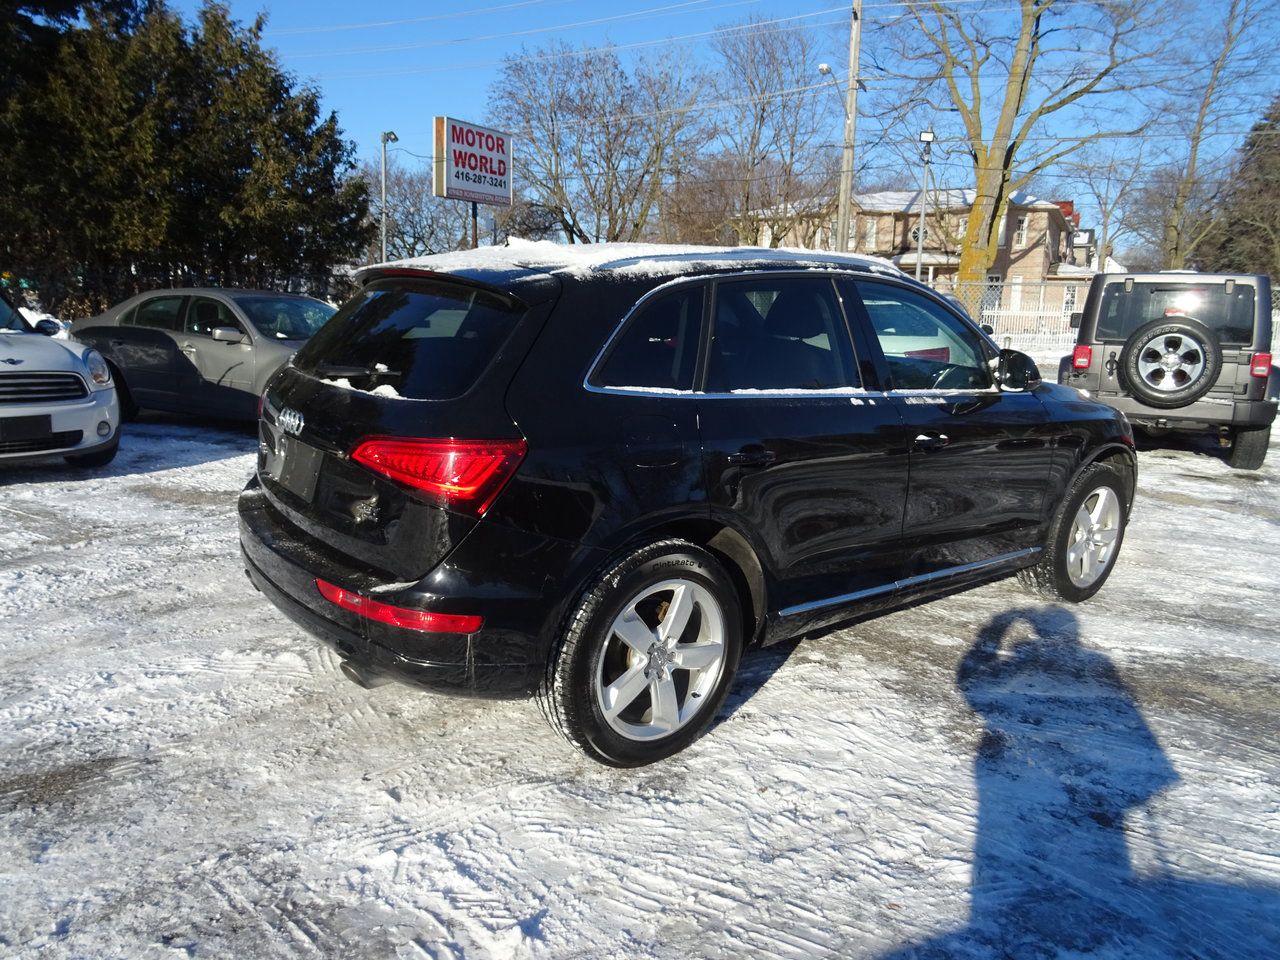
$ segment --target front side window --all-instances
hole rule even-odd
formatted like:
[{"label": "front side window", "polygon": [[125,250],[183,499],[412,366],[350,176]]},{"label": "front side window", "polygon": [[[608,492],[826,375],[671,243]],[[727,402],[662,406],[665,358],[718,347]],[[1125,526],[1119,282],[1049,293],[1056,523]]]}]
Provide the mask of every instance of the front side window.
[{"label": "front side window", "polygon": [[1254,338],[1255,288],[1250,284],[1234,283],[1229,293],[1225,283],[1201,284],[1133,283],[1128,291],[1122,281],[1105,285],[1095,336],[1102,341],[1124,341],[1139,327],[1148,322],[1168,317],[1187,317],[1196,320],[1214,330],[1223,345],[1249,345]]},{"label": "front side window", "polygon": [[336,312],[335,308],[321,301],[298,297],[274,297],[258,295],[237,295],[234,300],[247,315],[254,326],[262,335],[270,339],[293,340],[305,340],[315,334]]},{"label": "front side window", "polygon": [[856,388],[859,384],[847,327],[829,278],[766,278],[757,280],[722,282],[716,286],[715,313],[706,390],[712,393],[764,391],[807,391]]},{"label": "front side window", "polygon": [[244,333],[242,325],[225,304],[211,298],[199,297],[193,299],[188,309],[185,322],[185,328],[187,333],[207,337],[212,335],[213,329],[219,327],[232,327]]},{"label": "front side window", "polygon": [[994,384],[979,335],[939,304],[913,291],[893,285],[859,280],[855,285],[886,360],[895,390],[988,389]]},{"label": "front side window", "polygon": [[642,305],[618,337],[592,380],[593,385],[624,388],[688,390],[692,388],[700,337],[704,288],[703,284],[693,284],[669,293],[659,295]]},{"label": "front side window", "polygon": [[348,302],[295,356],[295,365],[302,370],[367,391],[385,387],[404,398],[437,400],[459,397],[475,384],[521,317],[523,311],[495,293],[441,280],[390,278],[372,281]]},{"label": "front side window", "polygon": [[0,295],[0,332],[12,333],[23,332],[28,332],[29,328],[25,320],[18,310],[10,306],[8,302],[4,297]]},{"label": "front side window", "polygon": [[174,331],[179,331],[183,299],[181,296],[155,298],[140,304],[132,314],[131,325]]}]

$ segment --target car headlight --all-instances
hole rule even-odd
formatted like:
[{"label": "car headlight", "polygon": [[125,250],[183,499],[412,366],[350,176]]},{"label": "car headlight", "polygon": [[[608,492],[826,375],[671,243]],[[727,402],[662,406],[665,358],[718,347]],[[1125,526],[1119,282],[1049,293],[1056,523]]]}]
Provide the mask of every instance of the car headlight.
[{"label": "car headlight", "polygon": [[98,386],[105,386],[111,384],[111,373],[108,364],[99,352],[93,349],[88,349],[83,357],[93,383]]}]

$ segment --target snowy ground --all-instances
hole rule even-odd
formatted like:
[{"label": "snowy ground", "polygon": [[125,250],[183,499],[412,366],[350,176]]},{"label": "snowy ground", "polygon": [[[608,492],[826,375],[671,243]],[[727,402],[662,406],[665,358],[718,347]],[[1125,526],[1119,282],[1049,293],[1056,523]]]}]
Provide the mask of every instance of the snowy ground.
[{"label": "snowy ground", "polygon": [[244,580],[236,548],[233,499],[252,468],[250,434],[156,421],[130,427],[115,465],[95,476],[49,468],[10,473],[0,489],[0,955],[71,957],[885,957],[1280,957],[1280,632],[1275,615],[1280,576],[1280,447],[1262,473],[1234,473],[1205,446],[1143,452],[1140,503],[1115,575],[1094,603],[1069,609],[1035,603],[1012,583],[997,584],[749,658],[717,727],[685,754],[653,768],[617,773],[586,762],[551,735],[532,704],[449,700],[395,685],[364,692],[341,677],[334,658],[278,614]]}]

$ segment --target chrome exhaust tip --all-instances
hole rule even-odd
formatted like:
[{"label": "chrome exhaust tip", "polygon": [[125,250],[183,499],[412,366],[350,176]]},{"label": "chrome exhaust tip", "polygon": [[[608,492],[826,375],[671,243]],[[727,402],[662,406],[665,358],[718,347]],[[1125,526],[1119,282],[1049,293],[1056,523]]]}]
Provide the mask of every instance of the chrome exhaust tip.
[{"label": "chrome exhaust tip", "polygon": [[344,659],[340,664],[340,670],[346,678],[355,684],[365,689],[373,689],[392,682],[392,678],[383,674],[367,671]]}]

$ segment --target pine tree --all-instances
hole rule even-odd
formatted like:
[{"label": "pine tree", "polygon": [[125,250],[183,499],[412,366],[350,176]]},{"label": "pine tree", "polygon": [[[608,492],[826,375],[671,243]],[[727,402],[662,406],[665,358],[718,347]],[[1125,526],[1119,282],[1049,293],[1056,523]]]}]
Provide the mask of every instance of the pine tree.
[{"label": "pine tree", "polygon": [[1280,190],[1280,97],[1276,97],[1260,122],[1254,125],[1241,148],[1233,174],[1222,195],[1223,201],[1215,217],[1215,227],[1206,248],[1203,265],[1207,269],[1224,272],[1265,273],[1280,278]]}]

